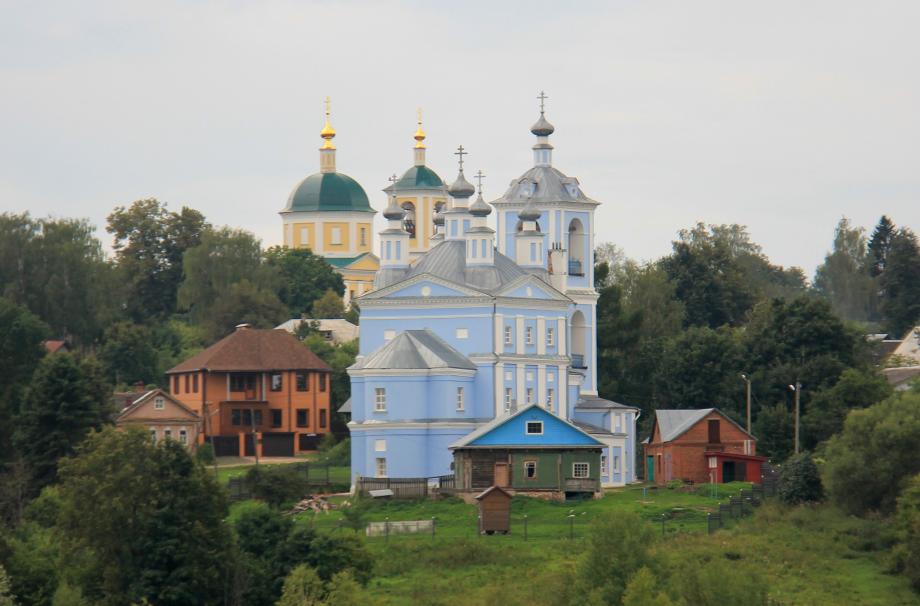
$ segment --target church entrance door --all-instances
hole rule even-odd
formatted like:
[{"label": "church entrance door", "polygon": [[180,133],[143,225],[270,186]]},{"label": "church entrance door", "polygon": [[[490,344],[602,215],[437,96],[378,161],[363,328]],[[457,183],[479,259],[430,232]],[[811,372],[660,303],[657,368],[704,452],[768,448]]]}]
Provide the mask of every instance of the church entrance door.
[{"label": "church entrance door", "polygon": [[494,485],[501,487],[509,487],[509,466],[507,462],[496,462],[494,466]]}]

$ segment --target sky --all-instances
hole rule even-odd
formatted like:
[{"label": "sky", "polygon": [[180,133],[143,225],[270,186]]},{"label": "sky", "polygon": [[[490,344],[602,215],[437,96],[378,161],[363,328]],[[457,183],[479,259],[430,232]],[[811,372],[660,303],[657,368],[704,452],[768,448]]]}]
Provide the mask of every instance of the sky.
[{"label": "sky", "polygon": [[90,219],[106,246],[105,219],[114,207],[147,197],[200,209],[212,224],[248,228],[270,246],[282,242],[280,211],[297,182],[317,170],[324,97],[331,96],[338,169],[361,182],[376,209],[383,210],[388,176],[410,168],[417,107],[424,109],[429,165],[450,182],[456,174],[455,146],[465,146],[468,174],[482,169],[486,199],[495,199],[532,164],[530,125],[538,118],[537,93],[547,92],[547,118],[556,126],[554,166],[579,180],[586,194],[599,201],[595,241],[616,243],[630,257],[649,261],[668,253],[677,232],[698,222],[743,224],[775,264],[801,266],[810,277],[831,245],[835,226],[842,216],[870,230],[884,212],[900,226],[920,227],[920,1],[712,1],[500,2],[380,1],[264,2],[86,2],[0,2],[0,211]]}]

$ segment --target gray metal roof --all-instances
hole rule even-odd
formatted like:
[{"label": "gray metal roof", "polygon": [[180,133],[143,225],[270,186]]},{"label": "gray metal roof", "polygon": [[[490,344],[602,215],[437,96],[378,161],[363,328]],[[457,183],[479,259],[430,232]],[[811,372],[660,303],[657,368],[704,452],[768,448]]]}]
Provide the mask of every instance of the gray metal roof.
[{"label": "gray metal roof", "polygon": [[582,421],[572,420],[571,423],[578,428],[587,433],[593,436],[597,436],[612,437],[617,435],[608,430]]},{"label": "gray metal roof", "polygon": [[672,409],[655,411],[661,441],[665,442],[670,441],[680,436],[702,419],[712,412],[716,410],[715,408],[705,408],[707,409],[685,410],[676,410]]},{"label": "gray metal roof", "polygon": [[400,333],[391,340],[355,364],[351,368],[355,370],[378,369],[453,369],[476,370],[476,366],[465,356],[455,349],[429,329],[409,330]]},{"label": "gray metal roof", "polygon": [[[493,264],[489,265],[466,267],[466,240],[445,240],[435,246],[419,259],[416,263],[406,270],[388,269],[381,269],[375,280],[375,291],[385,287],[421,274],[428,274],[482,291],[489,292],[497,290],[516,279],[533,272],[526,272],[507,256],[495,251]],[[537,276],[544,277],[545,272],[537,272]]]},{"label": "gray metal roof", "polygon": [[[568,177],[553,166],[537,166],[531,168],[518,178],[513,181],[502,197],[491,203],[496,204],[514,202],[518,203],[532,201],[539,209],[541,203],[562,201],[579,202],[597,205],[598,203],[585,195],[581,189],[576,178]],[[532,196],[525,196],[520,187],[521,182],[532,182],[536,184],[535,191]],[[574,185],[574,196],[569,190],[568,185]]]},{"label": "gray metal roof", "polygon": [[337,412],[342,413],[352,413],[352,402],[350,397],[339,407]]},{"label": "gray metal roof", "polygon": [[636,410],[637,408],[601,398],[590,396],[581,396],[576,403],[576,408],[591,409],[619,409]]}]

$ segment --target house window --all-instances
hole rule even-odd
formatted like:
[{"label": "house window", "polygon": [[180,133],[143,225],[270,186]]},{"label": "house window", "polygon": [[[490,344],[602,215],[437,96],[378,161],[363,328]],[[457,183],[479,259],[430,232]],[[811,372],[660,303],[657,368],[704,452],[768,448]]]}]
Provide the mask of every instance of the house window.
[{"label": "house window", "polygon": [[533,337],[533,327],[527,326],[525,329],[525,345],[533,345],[534,342]]},{"label": "house window", "polygon": [[308,410],[304,409],[296,409],[296,423],[297,427],[305,428],[309,427],[309,423]]},{"label": "house window", "polygon": [[302,392],[309,391],[308,373],[300,371],[296,373],[296,390]]},{"label": "house window", "polygon": [[375,388],[375,412],[382,412],[386,411],[386,388]]},{"label": "house window", "polygon": [[512,404],[512,388],[505,388],[504,407],[505,411],[510,411]]},{"label": "house window", "polygon": [[179,429],[179,439],[180,443],[184,445],[188,443],[188,435],[187,430],[183,429]]},{"label": "house window", "polygon": [[467,339],[469,334],[467,328],[457,328],[455,333],[457,339]]},{"label": "house window", "polygon": [[149,431],[151,439],[155,444],[157,440],[157,430],[153,428],[152,427]]},{"label": "house window", "polygon": [[572,467],[573,473],[573,478],[580,479],[584,479],[589,478],[590,472],[590,467],[589,463],[585,462],[575,462]]},{"label": "house window", "polygon": [[172,431],[169,429],[165,429],[163,433],[164,437],[164,439],[171,439],[172,435]]},{"label": "house window", "polygon": [[233,392],[254,391],[256,387],[256,374],[238,373],[232,373],[230,376],[230,391]]},{"label": "house window", "polygon": [[255,410],[254,413],[254,424],[260,427],[263,423],[263,415],[262,410]]},{"label": "house window", "polygon": [[543,435],[543,421],[527,421],[526,426],[526,435]]},{"label": "house window", "polygon": [[384,330],[384,339],[385,341],[389,341],[395,338],[396,332],[394,329],[388,329]]},{"label": "house window", "polygon": [[199,376],[196,372],[196,374],[192,375],[192,390],[194,393],[198,393],[199,389]]},{"label": "house window", "polygon": [[546,345],[552,347],[555,343],[555,338],[554,336],[555,332],[553,327],[548,327],[546,335]]},{"label": "house window", "polygon": [[319,391],[321,392],[325,392],[326,390],[326,383],[327,377],[326,373],[321,373],[318,375],[319,381]]},{"label": "house window", "polygon": [[524,474],[526,479],[536,479],[537,475],[537,461],[524,461]]},{"label": "house window", "polygon": [[164,398],[160,397],[157,397],[154,402],[154,409],[157,410],[163,410],[165,407],[165,402]]},{"label": "house window", "polygon": [[387,477],[387,469],[386,458],[380,457],[375,459],[376,465],[376,477]]},{"label": "house window", "polygon": [[504,326],[504,345],[513,345],[513,331],[511,326]]},{"label": "house window", "polygon": [[718,419],[708,420],[708,436],[710,444],[720,444],[720,423]]},{"label": "house window", "polygon": [[456,401],[456,411],[464,411],[464,387],[457,387],[456,394],[457,394]]},{"label": "house window", "polygon": [[618,414],[615,415],[615,431],[617,432],[621,432],[622,430],[622,415],[618,413]]},{"label": "house window", "polygon": [[534,392],[533,388],[528,387],[526,390],[526,405],[530,405],[534,403]]},{"label": "house window", "polygon": [[231,409],[231,424],[234,426],[240,426],[242,423],[242,417],[240,409]]},{"label": "house window", "polygon": [[271,391],[281,391],[283,386],[283,377],[281,373],[272,373],[270,376],[270,387]]},{"label": "house window", "polygon": [[179,392],[179,376],[174,374],[173,379],[173,390],[172,390],[174,394],[178,394]]},{"label": "house window", "polygon": [[321,409],[319,412],[319,428],[326,428],[327,422],[327,410]]},{"label": "house window", "polygon": [[190,375],[186,374],[184,376],[184,389],[185,393],[190,393]]},{"label": "house window", "polygon": [[608,475],[608,460],[606,455],[601,455],[600,466],[600,473],[603,477]]},{"label": "house window", "polygon": [[271,409],[271,421],[272,427],[278,428],[282,426],[283,415],[282,413],[283,411],[279,409]]},{"label": "house window", "polygon": [[386,439],[375,439],[375,452],[386,452],[387,448]]},{"label": "house window", "polygon": [[551,410],[554,403],[554,389],[550,388],[546,390],[546,408]]},{"label": "house window", "polygon": [[718,465],[717,462],[717,458],[715,457],[708,457],[708,467],[711,469],[716,469]]}]

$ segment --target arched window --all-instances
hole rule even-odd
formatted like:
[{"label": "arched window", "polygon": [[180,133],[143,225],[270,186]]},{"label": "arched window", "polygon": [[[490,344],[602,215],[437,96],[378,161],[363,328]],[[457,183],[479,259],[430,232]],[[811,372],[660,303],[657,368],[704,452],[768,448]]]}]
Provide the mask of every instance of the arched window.
[{"label": "arched window", "polygon": [[572,316],[570,333],[571,337],[571,349],[572,367],[582,369],[587,368],[587,364],[586,355],[587,349],[588,329],[584,314],[580,311],[576,311]]},{"label": "arched window", "polygon": [[[435,203],[432,214],[432,222],[434,219],[435,215],[446,210],[446,205],[444,201],[440,201]],[[433,226],[432,231],[433,233],[435,230]],[[434,227],[434,222],[432,224]]]},{"label": "arched window", "polygon": [[569,263],[568,274],[574,276],[584,276],[586,272],[585,262],[586,236],[583,225],[579,219],[575,218],[569,223],[568,232],[569,238],[568,247]]},{"label": "arched window", "polygon": [[416,224],[415,207],[413,203],[407,201],[402,203],[401,207],[405,212],[403,220],[403,227],[409,234],[411,239],[416,237]]}]

